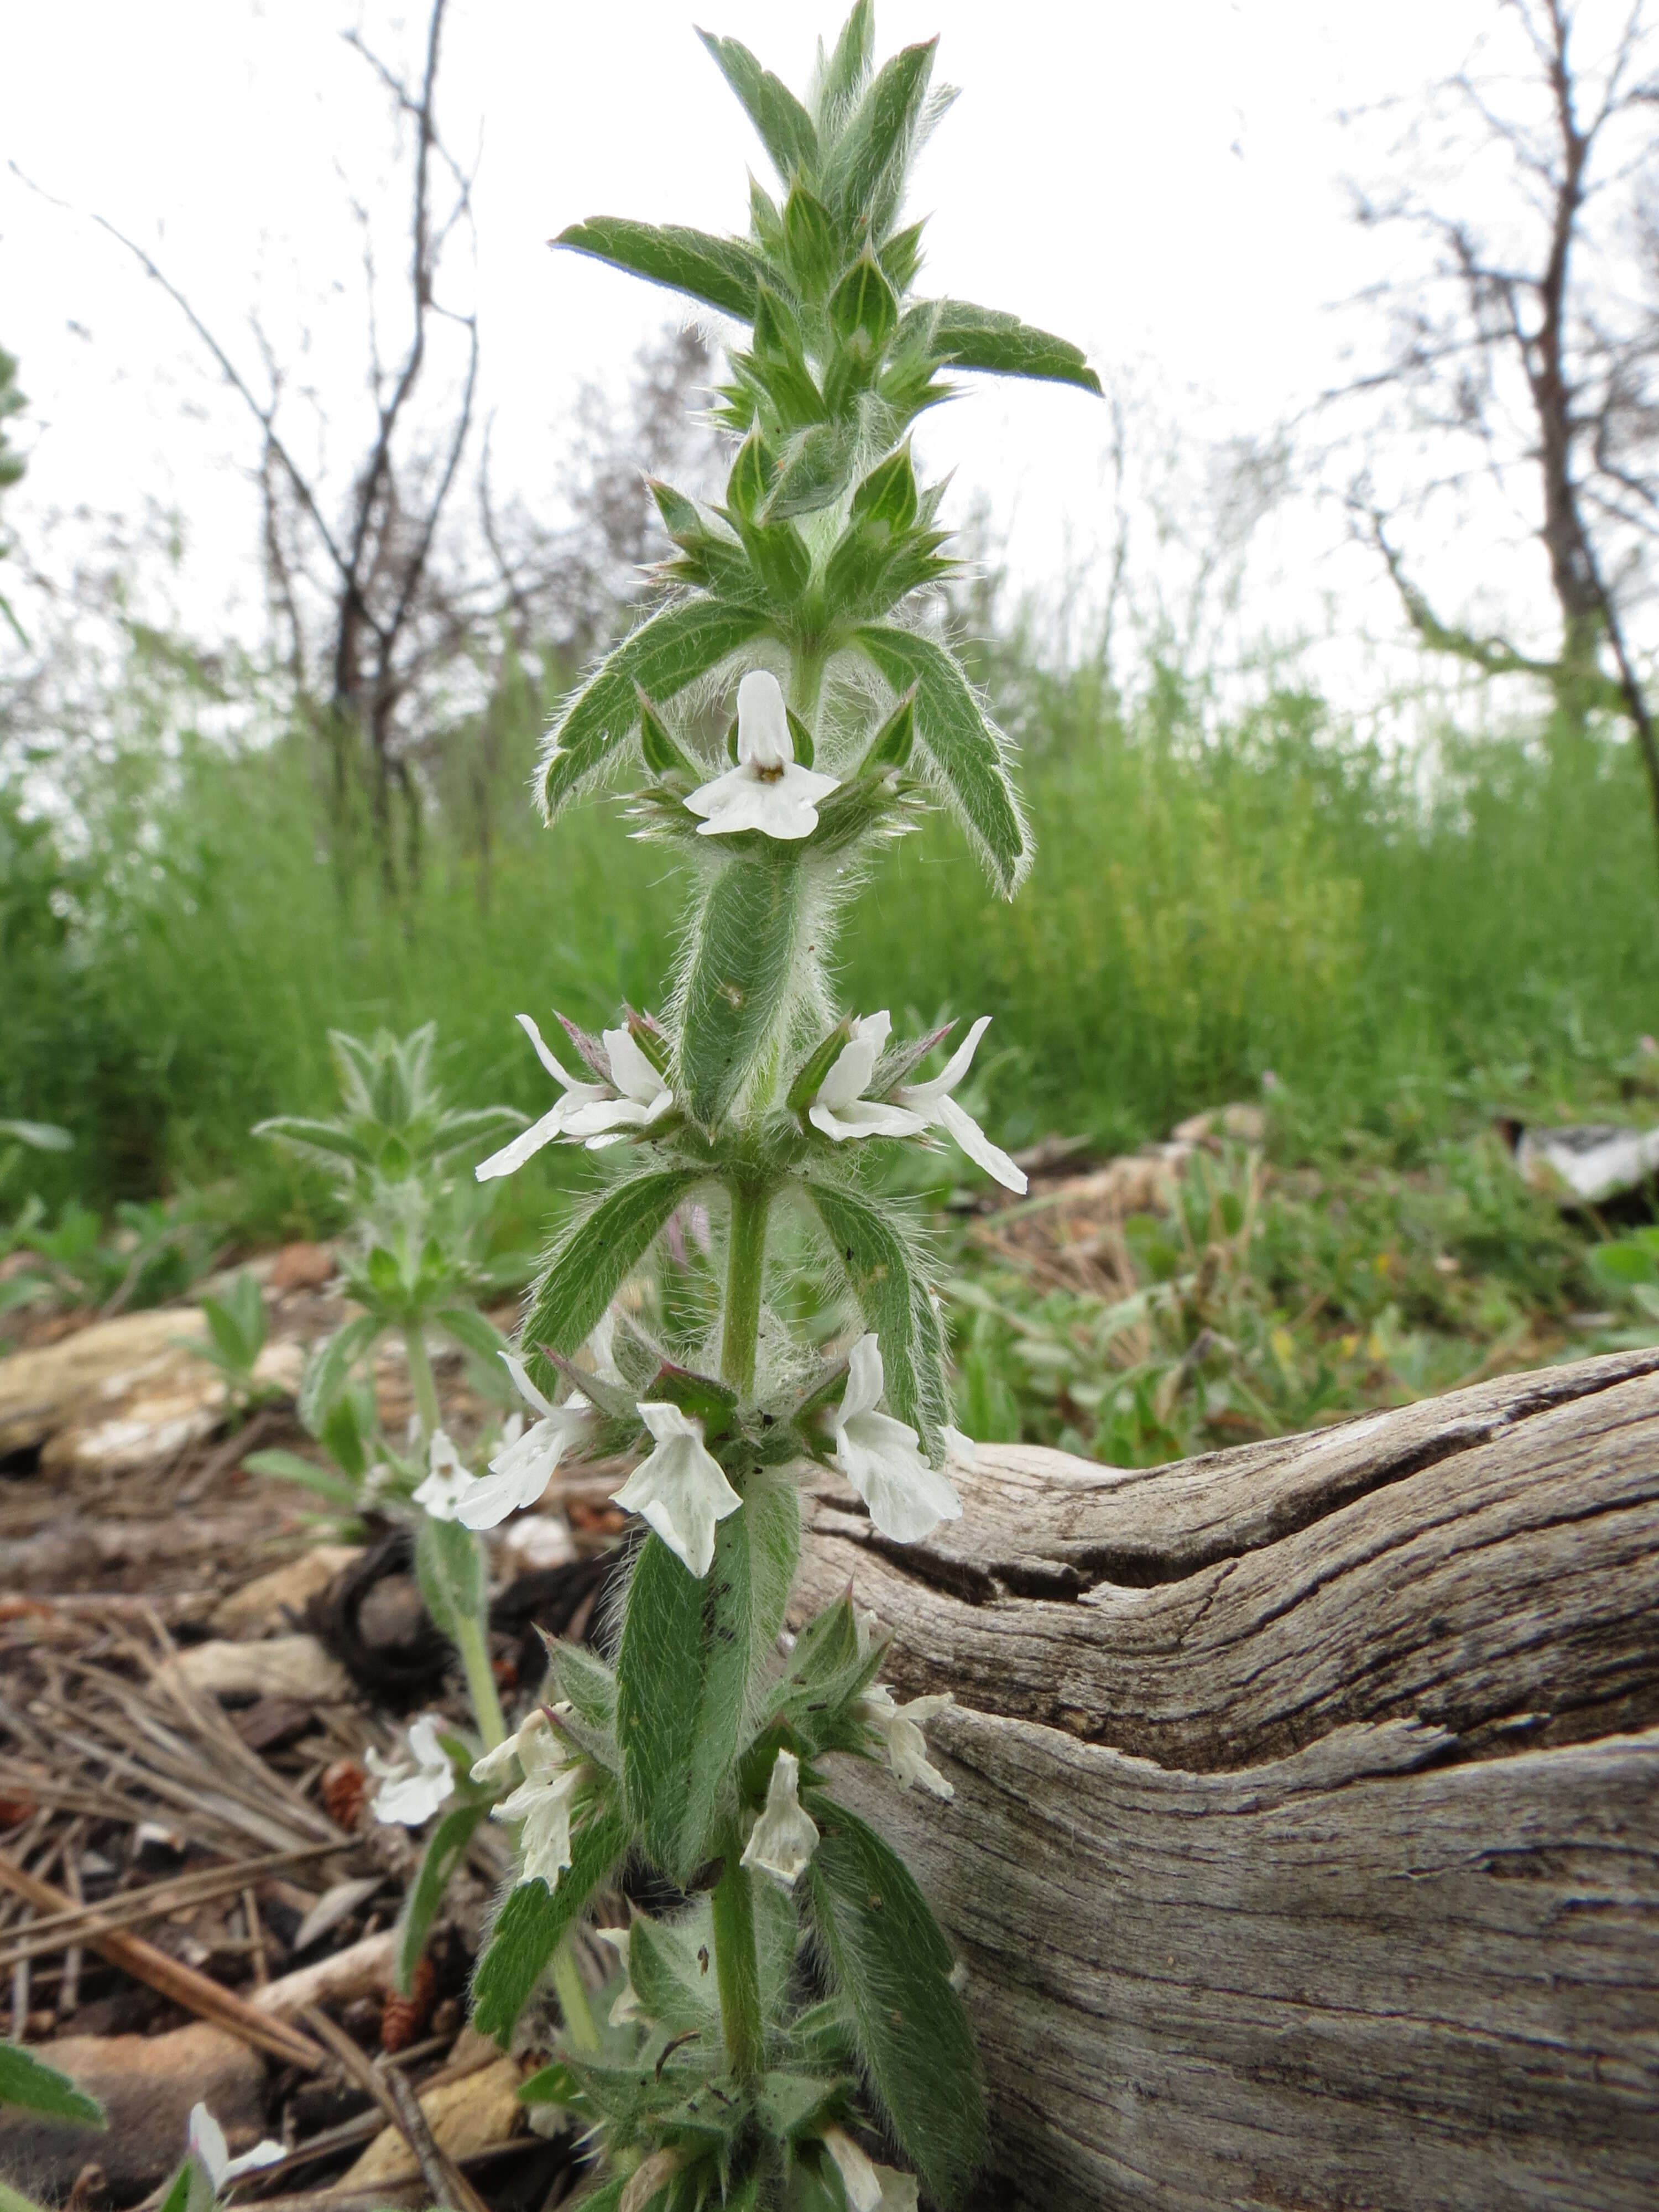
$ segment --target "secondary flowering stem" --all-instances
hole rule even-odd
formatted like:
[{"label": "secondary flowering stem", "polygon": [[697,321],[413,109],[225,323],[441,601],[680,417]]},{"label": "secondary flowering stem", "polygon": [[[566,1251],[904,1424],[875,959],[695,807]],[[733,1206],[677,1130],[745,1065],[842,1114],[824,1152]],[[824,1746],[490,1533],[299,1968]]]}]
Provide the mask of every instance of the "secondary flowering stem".
[{"label": "secondary flowering stem", "polygon": [[551,1977],[569,2042],[577,2049],[592,2053],[601,2047],[599,2030],[593,2017],[586,1987],[568,1936],[556,1947],[552,1962]]},{"label": "secondary flowering stem", "polygon": [[423,1446],[428,1444],[442,1423],[434,1372],[419,1325],[409,1325],[404,1332],[408,1371]]},{"label": "secondary flowering stem", "polygon": [[721,1353],[721,1379],[746,1396],[753,1389],[762,1293],[766,1230],[771,1195],[769,1188],[735,1179],[731,1186],[732,1211]]},{"label": "secondary flowering stem", "polygon": [[764,2071],[764,2043],[750,1878],[740,1865],[739,1838],[735,1830],[726,1838],[723,1872],[711,1896],[715,1960],[724,2036],[731,2071],[740,2080],[758,2078]]},{"label": "secondary flowering stem", "polygon": [[463,1663],[470,1698],[485,1751],[493,1750],[507,1738],[507,1729],[483,1627],[476,1620],[461,1620],[455,1624],[454,1637]]}]

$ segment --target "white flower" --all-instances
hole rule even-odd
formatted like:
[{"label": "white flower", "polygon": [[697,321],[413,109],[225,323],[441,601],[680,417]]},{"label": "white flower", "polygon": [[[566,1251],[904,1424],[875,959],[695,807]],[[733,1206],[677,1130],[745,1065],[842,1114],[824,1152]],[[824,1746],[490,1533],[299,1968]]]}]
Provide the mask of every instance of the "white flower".
[{"label": "white flower", "polygon": [[556,1887],[560,1874],[572,1863],[570,1830],[572,1800],[589,1772],[585,1760],[569,1755],[544,1709],[536,1707],[514,1735],[473,1765],[471,1778],[483,1785],[498,1784],[507,1779],[514,1758],[525,1778],[518,1787],[490,1809],[493,1820],[523,1823],[520,1842],[523,1881],[543,1880],[550,1891]]},{"label": "white flower", "polygon": [[718,836],[755,829],[776,840],[794,841],[809,836],[817,826],[817,803],[837,787],[839,780],[797,763],[782,692],[775,678],[765,670],[750,670],[739,683],[738,696],[738,766],[700,787],[684,801],[688,810],[703,817],[698,835]]},{"label": "white flower", "polygon": [[920,1084],[896,1085],[891,1096],[899,1106],[918,1114],[926,1123],[942,1125],[965,1153],[996,1181],[1018,1194],[1026,1193],[1029,1179],[1006,1152],[991,1143],[977,1123],[948,1095],[966,1075],[981,1038],[989,1024],[990,1017],[980,1017],[938,1077]]},{"label": "white flower", "polygon": [[977,1445],[975,1441],[948,1423],[943,1426],[942,1433],[946,1447],[948,1462],[968,1471],[972,1471],[976,1464]]},{"label": "white flower", "polygon": [[228,2182],[281,2160],[287,2154],[282,2144],[268,2138],[234,2159],[229,2156],[225,2136],[204,2102],[194,2105],[188,2118],[187,2151],[205,2175],[216,2198]]},{"label": "white flower", "polygon": [[561,1086],[563,1094],[547,1114],[474,1169],[479,1182],[509,1175],[556,1137],[587,1141],[590,1150],[620,1140],[629,1128],[646,1127],[661,1118],[673,1105],[672,1093],[626,1027],[604,1031],[605,1058],[611,1076],[610,1082],[579,1082],[567,1072],[545,1045],[535,1021],[528,1014],[517,1016],[544,1068]]},{"label": "white flower", "polygon": [[514,1513],[537,1504],[566,1449],[580,1437],[592,1413],[588,1401],[577,1390],[559,1406],[550,1401],[532,1381],[522,1362],[505,1351],[501,1355],[520,1393],[540,1418],[526,1431],[504,1440],[504,1447],[489,1462],[489,1475],[471,1481],[454,1505],[453,1516],[475,1531],[495,1527]]},{"label": "white flower", "polygon": [[847,1390],[838,1410],[830,1416],[837,1462],[869,1509],[873,1522],[883,1534],[900,1542],[917,1541],[944,1520],[961,1517],[961,1503],[952,1485],[922,1456],[916,1431],[902,1421],[877,1411],[885,1383],[878,1337],[871,1332],[860,1338],[851,1352]]},{"label": "white flower", "polygon": [[947,1094],[964,1078],[990,1017],[981,1017],[939,1076],[924,1083],[896,1085],[885,1097],[872,1100],[863,1096],[891,1030],[890,1015],[884,1011],[854,1020],[848,1042],[830,1068],[808,1110],[811,1123],[834,1143],[872,1136],[899,1137],[917,1134],[934,1125],[944,1127],[968,1156],[1005,1187],[1024,1195],[1029,1181],[1007,1154],[990,1142],[976,1122]]},{"label": "white flower", "polygon": [[856,1714],[880,1736],[890,1768],[903,1788],[916,1784],[944,1801],[954,1797],[953,1785],[928,1761],[927,1743],[921,1725],[950,1706],[954,1699],[950,1692],[930,1695],[898,1706],[886,1685],[875,1684],[858,1699]]},{"label": "white flower", "polygon": [[917,2212],[919,2185],[915,2177],[874,2164],[846,2131],[834,2125],[823,2129],[821,2139],[840,2173],[850,2212]]},{"label": "white flower", "polygon": [[450,1521],[456,1518],[458,1507],[475,1480],[463,1464],[454,1444],[442,1428],[434,1431],[428,1445],[428,1474],[413,1493],[413,1501],[435,1520]]},{"label": "white flower", "polygon": [[413,1766],[406,1759],[387,1763],[374,1747],[366,1752],[367,1767],[383,1782],[373,1804],[377,1822],[416,1827],[422,1826],[453,1793],[453,1772],[449,1757],[438,1741],[439,1718],[430,1714],[421,1717],[408,1729],[408,1751],[413,1754]]},{"label": "white flower", "polygon": [[594,1927],[592,1933],[617,1950],[625,1976],[629,1977],[623,1990],[613,2002],[608,2016],[608,2024],[614,2027],[646,2018],[631,1981],[629,1948],[631,1929]]},{"label": "white flower", "polygon": [[885,1010],[853,1020],[848,1040],[825,1076],[809,1109],[809,1121],[834,1143],[872,1135],[897,1137],[921,1133],[927,1124],[921,1115],[887,1102],[866,1100],[863,1096],[890,1033],[890,1017]]},{"label": "white flower", "polygon": [[706,1576],[712,1562],[716,1522],[738,1510],[742,1502],[718,1463],[704,1447],[702,1422],[668,1402],[641,1402],[636,1409],[657,1444],[612,1500],[628,1510],[640,1513],[696,1577]]},{"label": "white flower", "polygon": [[776,1754],[769,1781],[766,1806],[757,1820],[742,1856],[741,1865],[767,1874],[786,1888],[792,1888],[810,1860],[820,1840],[818,1829],[799,1802],[799,1760],[791,1752],[781,1749]]}]

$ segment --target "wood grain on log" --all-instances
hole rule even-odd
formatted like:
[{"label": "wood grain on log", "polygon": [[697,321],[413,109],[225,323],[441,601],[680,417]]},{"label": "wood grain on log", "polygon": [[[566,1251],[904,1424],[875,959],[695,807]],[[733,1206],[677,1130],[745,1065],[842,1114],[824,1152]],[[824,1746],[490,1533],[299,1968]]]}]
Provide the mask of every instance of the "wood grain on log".
[{"label": "wood grain on log", "polygon": [[896,1638],[884,1674],[902,1695],[951,1687],[959,1702],[929,1733],[957,1795],[945,1808],[859,1767],[836,1780],[905,1850],[961,1951],[991,2089],[996,2172],[982,2201],[1004,2208],[1397,2208],[1402,2212],[1653,2207],[1659,2188],[1659,1352],[1638,1352],[1506,1379],[1339,1428],[1152,1470],[1117,1471],[1035,1448],[981,1447],[960,1520],[912,1548],[885,1544],[848,1492],[819,1484],[810,1500],[803,1613],[847,1584]]}]

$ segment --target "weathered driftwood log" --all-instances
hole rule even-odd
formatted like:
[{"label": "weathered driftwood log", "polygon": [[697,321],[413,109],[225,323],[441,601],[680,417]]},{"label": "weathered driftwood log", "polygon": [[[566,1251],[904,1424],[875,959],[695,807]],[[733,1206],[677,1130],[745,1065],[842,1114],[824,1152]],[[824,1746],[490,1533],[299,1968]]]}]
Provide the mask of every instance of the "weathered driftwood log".
[{"label": "weathered driftwood log", "polygon": [[961,1950],[991,2088],[995,2167],[987,2207],[1355,2208],[1492,2212],[1511,2207],[1650,2208],[1659,2203],[1659,1353],[1640,1352],[1487,1383],[1425,1405],[1153,1471],[1119,1472],[1035,1448],[982,1449],[961,1520],[909,1550],[885,1544],[847,1492],[815,1493],[803,1598],[816,1605],[848,1583],[896,1638],[887,1674],[904,1693],[953,1688],[959,1705],[929,1730],[957,1794],[948,1808],[866,1772],[841,1778],[905,1850]]}]

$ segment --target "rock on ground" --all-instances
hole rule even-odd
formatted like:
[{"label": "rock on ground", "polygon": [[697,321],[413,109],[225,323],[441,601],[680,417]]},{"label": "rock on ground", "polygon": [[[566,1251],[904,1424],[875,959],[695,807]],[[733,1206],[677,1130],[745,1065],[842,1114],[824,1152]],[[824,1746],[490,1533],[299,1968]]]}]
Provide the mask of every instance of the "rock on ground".
[{"label": "rock on ground", "polygon": [[217,2027],[199,2023],[156,2036],[70,2037],[38,2045],[38,2057],[67,2075],[102,2104],[109,2118],[106,2131],[96,2132],[19,2111],[0,2110],[0,2172],[13,2186],[38,2196],[57,2196],[69,2190],[85,2165],[96,2162],[113,2191],[153,2187],[184,2155],[189,2111],[199,2100],[210,2106],[234,2153],[251,2148],[263,2132],[265,2063],[257,2052]]}]

